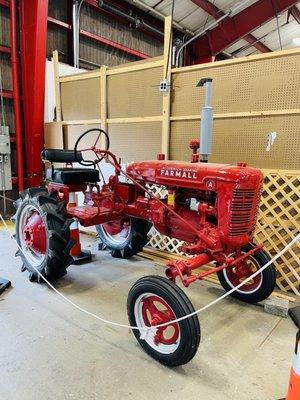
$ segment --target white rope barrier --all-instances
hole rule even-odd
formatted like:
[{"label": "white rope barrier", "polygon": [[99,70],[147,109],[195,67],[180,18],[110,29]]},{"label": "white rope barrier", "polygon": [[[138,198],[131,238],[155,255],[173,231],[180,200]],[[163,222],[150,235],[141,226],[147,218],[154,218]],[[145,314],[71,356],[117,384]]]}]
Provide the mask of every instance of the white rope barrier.
[{"label": "white rope barrier", "polygon": [[[81,312],[94,318],[100,321],[105,324],[116,326],[123,328],[142,331],[142,330],[147,331],[170,325],[172,323],[179,322],[198,314],[211,307],[224,299],[233,293],[258,275],[280,257],[291,247],[298,241],[300,240],[300,233],[292,240],[275,256],[262,267],[238,285],[223,295],[197,310],[192,313],[186,315],[177,319],[161,324],[150,327],[140,327],[119,323],[112,321],[108,320],[85,309],[80,306],[74,302],[64,295],[59,291],[40,273],[36,267],[32,266],[37,273],[53,291],[61,297],[65,301]],[[2,215],[0,213],[0,218],[6,230],[24,256],[25,255],[22,249],[12,234],[9,230],[7,225]],[[144,336],[146,332],[142,333],[142,336]]]}]

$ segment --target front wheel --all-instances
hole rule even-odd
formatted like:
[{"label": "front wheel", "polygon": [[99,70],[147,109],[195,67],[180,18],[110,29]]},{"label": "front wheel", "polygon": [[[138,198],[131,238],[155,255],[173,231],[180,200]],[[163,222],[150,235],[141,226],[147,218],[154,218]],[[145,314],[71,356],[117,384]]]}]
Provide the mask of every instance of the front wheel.
[{"label": "front wheel", "polygon": [[[231,296],[247,303],[255,303],[263,301],[270,296],[274,289],[276,284],[276,273],[274,265],[271,264],[254,278],[234,292],[233,292]],[[229,291],[240,284],[243,281],[265,265],[270,259],[266,252],[263,250],[258,250],[244,261],[243,263],[232,268],[229,267],[218,272],[217,273],[220,283],[226,291]],[[248,244],[242,247],[242,252],[246,253],[253,248],[253,244]]]},{"label": "front wheel", "polygon": [[[137,326],[141,330],[133,330],[134,335],[141,346],[151,357],[163,364],[172,367],[174,367],[188,363],[196,354],[200,341],[200,327],[197,315],[190,317],[179,322],[172,323],[173,320],[194,312],[194,308],[185,293],[174,283],[163,277],[155,276],[148,276],[140,279],[134,284],[129,293],[127,303],[127,308],[130,325]],[[169,322],[171,324],[155,329],[155,325],[163,324]],[[145,331],[143,328],[153,326],[152,330]]]}]

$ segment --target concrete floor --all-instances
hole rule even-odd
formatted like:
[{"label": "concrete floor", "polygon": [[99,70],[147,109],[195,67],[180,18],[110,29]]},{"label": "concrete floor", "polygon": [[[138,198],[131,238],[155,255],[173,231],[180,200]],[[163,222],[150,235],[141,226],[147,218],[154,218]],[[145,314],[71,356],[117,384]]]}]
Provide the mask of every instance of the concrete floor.
[{"label": "concrete floor", "polygon": [[[27,278],[27,273],[20,273],[20,260],[14,257],[15,245],[6,232],[0,231],[0,275],[11,280],[14,286],[0,297],[0,398],[4,400],[121,399],[152,399],[259,400],[276,400],[285,396],[294,348],[296,328],[290,320],[266,314],[260,306],[246,305],[232,299],[227,299],[199,315],[202,330],[202,340],[197,355],[188,365],[174,369],[169,369],[155,362],[144,353],[128,330],[103,325],[98,321],[80,313],[64,302],[45,285],[31,284]],[[127,323],[126,310],[126,298],[131,285],[140,277],[149,274],[163,274],[161,267],[137,257],[130,261],[113,259],[107,252],[97,254],[95,262],[81,266],[70,266],[68,275],[56,285],[68,297],[89,310],[116,321]],[[186,291],[196,308],[200,307],[223,293],[221,288],[205,282],[197,282]],[[91,245],[92,239],[86,237],[87,245]]]}]

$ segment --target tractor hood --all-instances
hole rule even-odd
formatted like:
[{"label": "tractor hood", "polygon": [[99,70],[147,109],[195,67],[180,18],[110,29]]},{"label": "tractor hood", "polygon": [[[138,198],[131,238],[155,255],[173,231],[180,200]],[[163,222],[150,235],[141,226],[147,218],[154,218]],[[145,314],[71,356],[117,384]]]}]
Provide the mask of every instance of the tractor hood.
[{"label": "tractor hood", "polygon": [[262,172],[258,169],[247,167],[245,163],[240,163],[235,166],[227,164],[203,163],[195,163],[175,161],[158,161],[135,162],[127,167],[127,173],[136,179],[149,183],[174,187],[185,187],[197,189],[202,188],[209,190],[215,190],[218,182],[247,183],[251,186],[256,185],[262,182],[263,176]]}]

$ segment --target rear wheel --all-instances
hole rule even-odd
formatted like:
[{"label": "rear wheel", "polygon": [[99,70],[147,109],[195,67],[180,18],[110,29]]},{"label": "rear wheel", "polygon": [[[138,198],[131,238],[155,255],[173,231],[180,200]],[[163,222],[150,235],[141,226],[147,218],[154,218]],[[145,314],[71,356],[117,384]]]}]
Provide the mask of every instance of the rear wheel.
[{"label": "rear wheel", "polygon": [[[134,335],[141,346],[149,355],[161,363],[171,367],[182,365],[188,363],[196,354],[200,341],[200,327],[198,319],[196,315],[178,322],[172,323],[173,320],[194,312],[194,308],[185,293],[175,284],[164,277],[154,276],[147,276],[138,280],[131,289],[128,296],[127,307],[129,321],[132,326],[137,326],[141,330],[133,330]],[[163,324],[169,322],[171,324],[155,329],[155,325]],[[154,327],[151,330],[145,331],[144,327]]]},{"label": "rear wheel", "polygon": [[[261,272],[254,278],[234,292],[233,292],[231,296],[248,303],[256,303],[264,300],[270,296],[274,289],[276,284],[276,273],[274,265],[272,264]],[[268,254],[263,250],[259,250],[253,254],[240,264],[232,268],[227,268],[218,272],[217,273],[220,282],[224,289],[228,291],[239,285],[243,281],[261,268],[270,260]],[[247,252],[253,248],[253,244],[248,244],[242,248],[243,253]]]},{"label": "rear wheel", "polygon": [[24,191],[20,194],[20,199],[16,201],[15,205],[17,209],[15,217],[16,227],[16,239],[22,251],[18,250],[17,255],[20,256],[23,262],[23,270],[29,270],[29,281],[43,281],[39,273],[49,280],[54,281],[66,274],[66,270],[73,260],[69,253],[73,243],[70,237],[70,232],[69,227],[73,219],[67,219],[63,202],[59,203],[56,198],[50,195],[45,188],[32,188]]},{"label": "rear wheel", "polygon": [[101,242],[110,250],[113,257],[122,258],[128,258],[140,252],[146,244],[148,240],[148,233],[152,225],[148,221],[131,217],[126,217],[126,218],[96,226],[98,236]]}]

